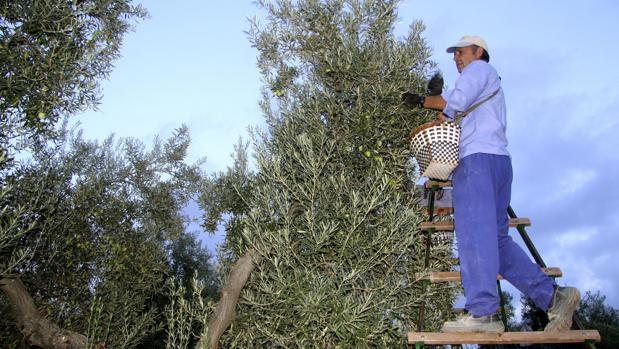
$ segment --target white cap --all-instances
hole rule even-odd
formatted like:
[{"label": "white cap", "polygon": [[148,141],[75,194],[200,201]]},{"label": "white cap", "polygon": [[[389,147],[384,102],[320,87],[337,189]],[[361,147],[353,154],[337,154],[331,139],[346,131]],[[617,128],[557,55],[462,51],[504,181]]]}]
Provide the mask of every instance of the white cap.
[{"label": "white cap", "polygon": [[472,45],[476,45],[483,48],[488,52],[488,47],[485,41],[485,40],[478,36],[470,35],[465,35],[455,44],[447,48],[447,53],[453,53],[457,48],[464,47]]}]

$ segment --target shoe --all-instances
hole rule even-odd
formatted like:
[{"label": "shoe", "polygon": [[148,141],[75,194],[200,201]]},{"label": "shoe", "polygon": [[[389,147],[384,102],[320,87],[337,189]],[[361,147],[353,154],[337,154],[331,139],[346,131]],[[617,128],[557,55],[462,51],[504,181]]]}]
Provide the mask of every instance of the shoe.
[{"label": "shoe", "polygon": [[544,331],[549,332],[570,330],[572,323],[573,313],[579,308],[580,302],[580,293],[578,289],[573,287],[557,287],[554,292],[553,298],[550,306],[547,312],[549,320],[549,322]]},{"label": "shoe", "polygon": [[493,314],[479,317],[475,317],[470,314],[461,315],[456,321],[449,321],[444,323],[442,327],[442,332],[472,332],[495,333],[500,333],[504,332],[504,326],[497,314]]}]

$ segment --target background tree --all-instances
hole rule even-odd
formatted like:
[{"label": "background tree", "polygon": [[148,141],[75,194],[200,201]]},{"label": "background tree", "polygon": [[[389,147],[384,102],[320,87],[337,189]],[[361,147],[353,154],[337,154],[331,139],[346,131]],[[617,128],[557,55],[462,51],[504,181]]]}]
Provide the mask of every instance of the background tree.
[{"label": "background tree", "polygon": [[516,317],[515,309],[513,303],[513,296],[510,292],[502,291],[501,296],[503,299],[506,314],[507,318],[506,320],[508,328],[512,330],[519,326]]},{"label": "background tree", "polygon": [[[204,280],[209,279],[208,254],[196,244],[195,236],[185,232],[189,217],[182,215],[182,210],[194,196],[202,177],[198,164],[185,164],[185,158],[189,140],[188,131],[184,126],[165,142],[156,140],[152,150],[147,151],[141,143],[128,139],[116,142],[111,138],[101,144],[83,140],[78,134],[52,147],[42,147],[35,151],[33,160],[20,166],[6,181],[15,188],[3,203],[4,207],[28,206],[28,215],[22,217],[23,225],[28,225],[30,220],[38,222],[33,232],[20,238],[12,249],[29,249],[32,254],[24,263],[12,269],[12,274],[17,274],[38,307],[43,310],[46,319],[65,329],[86,335],[113,348],[132,348],[158,329],[162,307],[158,307],[157,299],[166,297],[165,284],[167,278],[175,276],[183,283],[192,278],[195,269]],[[36,329],[7,324],[13,318],[2,318],[5,331],[0,342],[15,343],[23,337],[30,338]],[[19,321],[20,304],[4,304],[11,306]],[[3,274],[2,284],[15,276]],[[180,274],[182,269],[191,275]]]},{"label": "background tree", "polygon": [[[0,318],[0,341],[3,347],[14,347],[24,338],[26,343],[48,348],[66,345],[55,341],[66,335],[76,347],[91,346],[93,340],[105,342],[108,347],[127,348],[139,345],[150,348],[165,346],[164,310],[178,296],[177,287],[165,287],[167,278],[175,285],[198,285],[199,294],[183,293],[183,297],[204,301],[215,292],[210,255],[193,234],[186,231],[187,216],[180,214],[202,180],[197,164],[187,165],[184,160],[189,141],[186,128],[181,128],[167,143],[157,142],[154,150],[146,152],[142,143],[128,139],[116,142],[111,138],[102,143],[84,141],[80,136],[67,136],[65,130],[57,127],[58,121],[78,111],[96,106],[100,98],[99,80],[108,76],[118,55],[123,38],[134,22],[147,16],[145,9],[129,0],[82,0],[0,1],[0,205],[0,288],[4,293],[0,300],[1,313],[15,315]],[[16,156],[32,160],[21,164],[11,159]],[[189,321],[199,332],[201,321]],[[42,333],[50,335],[43,341]]]},{"label": "background tree", "polygon": [[193,288],[194,280],[201,283],[204,290],[204,296],[211,297],[217,293],[217,286],[216,273],[211,262],[212,256],[208,249],[203,246],[197,234],[189,232],[183,232],[180,236],[169,243],[170,263],[171,272],[175,279],[183,285],[186,289],[190,290]]},{"label": "background tree", "polygon": [[523,296],[520,299],[522,307],[521,314],[521,319],[523,327],[529,330],[536,331],[543,330],[549,321],[546,312],[545,312],[538,308],[530,298]]},{"label": "background tree", "polygon": [[58,120],[79,110],[95,106],[100,98],[99,80],[108,76],[112,68],[112,63],[118,56],[122,39],[134,21],[146,17],[146,11],[139,5],[133,5],[131,0],[111,0],[107,1],[85,0],[74,1],[54,0],[24,0],[18,1],[0,0],[0,146],[5,162],[8,156],[26,147],[31,142],[47,138],[51,135]]},{"label": "background tree", "polygon": [[137,348],[152,349],[160,348],[175,349],[194,348],[199,340],[202,329],[206,323],[208,310],[212,307],[210,302],[216,299],[219,291],[217,279],[218,273],[215,265],[212,261],[213,257],[208,249],[202,245],[201,241],[197,234],[189,232],[184,232],[176,239],[168,243],[171,277],[168,278],[166,292],[158,296],[155,302],[158,309],[163,311],[166,326],[150,336],[141,343]]},{"label": "background tree", "polygon": [[580,304],[580,308],[577,312],[578,317],[582,322],[585,328],[597,329],[600,333],[602,340],[603,341],[595,346],[602,349],[619,348],[619,311],[606,303],[606,296],[599,291],[593,293],[587,290]]},{"label": "background tree", "polygon": [[[414,191],[414,167],[411,163],[406,136],[411,129],[433,116],[424,111],[402,109],[401,94],[409,89],[423,90],[432,65],[429,60],[430,52],[421,36],[423,24],[413,22],[407,36],[399,40],[394,35],[398,1],[259,1],[267,13],[265,26],[255,24],[250,31],[251,40],[260,53],[258,62],[265,84],[262,106],[268,129],[255,135],[256,169],[251,181],[236,180],[237,185],[221,192],[238,198],[234,203],[243,203],[233,217],[238,224],[228,226],[226,251],[234,261],[250,251],[255,268],[242,292],[234,322],[224,337],[225,347],[393,347],[404,343],[404,333],[416,327],[418,306],[426,302],[426,328],[436,330],[450,312],[454,291],[447,285],[433,285],[423,281],[423,240],[417,229],[422,216],[417,206],[418,195]],[[449,270],[449,260],[434,256],[431,267],[435,270]],[[221,212],[231,212],[203,205],[213,223]],[[239,195],[242,182],[250,183],[251,195]]]},{"label": "background tree", "polygon": [[[40,247],[47,248],[46,241],[42,240],[42,227],[38,227],[39,220],[45,220],[63,209],[62,204],[58,207],[59,199],[64,194],[56,181],[63,174],[46,169],[37,173],[28,173],[28,169],[20,168],[11,160],[17,153],[24,159],[33,148],[43,149],[47,141],[59,138],[55,127],[59,119],[70,115],[76,111],[95,106],[99,98],[98,80],[109,75],[113,60],[117,57],[123,36],[131,27],[132,22],[145,17],[147,12],[141,7],[132,5],[131,0],[93,1],[63,1],[59,0],[27,1],[0,1],[0,181],[2,205],[0,223],[0,285],[7,296],[13,291],[24,289],[21,281],[13,278],[6,278],[8,274],[29,267],[22,264]],[[28,310],[33,317],[39,314],[31,303]],[[53,264],[60,253],[57,251],[49,261]],[[23,177],[25,183],[15,183]],[[68,273],[62,276],[72,278]],[[22,171],[18,176],[14,171]]]}]

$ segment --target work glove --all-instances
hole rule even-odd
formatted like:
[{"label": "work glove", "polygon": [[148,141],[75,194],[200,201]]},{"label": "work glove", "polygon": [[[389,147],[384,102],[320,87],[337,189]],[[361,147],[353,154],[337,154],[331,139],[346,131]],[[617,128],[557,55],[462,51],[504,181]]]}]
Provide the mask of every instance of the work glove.
[{"label": "work glove", "polygon": [[402,100],[405,106],[409,108],[423,107],[423,104],[425,100],[425,97],[418,94],[414,94],[409,92],[405,92],[402,96]]},{"label": "work glove", "polygon": [[[444,81],[442,76],[440,72],[436,72],[430,79],[427,86],[427,96],[434,96],[441,95],[443,89]],[[402,95],[402,100],[405,106],[410,108],[423,107],[425,100],[425,96],[408,92],[407,92]]]},{"label": "work glove", "polygon": [[427,95],[430,96],[434,96],[441,95],[443,89],[444,83],[443,77],[442,77],[440,71],[434,74],[429,81],[427,87]]}]

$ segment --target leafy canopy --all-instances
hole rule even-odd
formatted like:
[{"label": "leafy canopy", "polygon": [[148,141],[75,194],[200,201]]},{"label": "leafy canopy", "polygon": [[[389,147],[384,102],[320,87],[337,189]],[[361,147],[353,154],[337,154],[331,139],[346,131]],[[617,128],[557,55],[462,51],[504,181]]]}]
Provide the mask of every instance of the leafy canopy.
[{"label": "leafy canopy", "polygon": [[[403,344],[403,334],[417,325],[418,308],[426,302],[426,328],[436,328],[448,313],[455,292],[447,285],[432,285],[422,282],[424,240],[417,230],[423,216],[418,206],[406,136],[409,130],[432,117],[429,113],[403,109],[401,94],[409,89],[422,90],[433,64],[429,59],[430,51],[421,37],[423,24],[414,21],[407,36],[398,40],[394,34],[398,1],[372,0],[363,1],[315,0],[311,1],[259,1],[266,14],[265,25],[254,22],[249,32],[251,42],[259,52],[258,65],[264,80],[262,107],[268,129],[255,132],[256,172],[249,175],[240,161],[219,179],[221,194],[233,199],[229,208],[203,204],[210,222],[227,221],[225,253],[233,262],[250,249],[256,251],[260,261],[242,292],[236,319],[222,341],[229,347],[278,346],[295,348],[354,347],[391,347]],[[450,242],[436,245],[431,267],[436,270],[449,269]]]},{"label": "leafy canopy", "polygon": [[0,0],[0,148],[5,156],[25,147],[34,139],[46,139],[53,134],[54,126],[63,117],[96,105],[100,97],[99,85],[102,78],[107,78],[113,67],[113,62],[118,56],[123,37],[131,28],[132,22],[147,16],[146,10],[139,5],[133,5],[131,0],[22,0],[18,1]]}]

